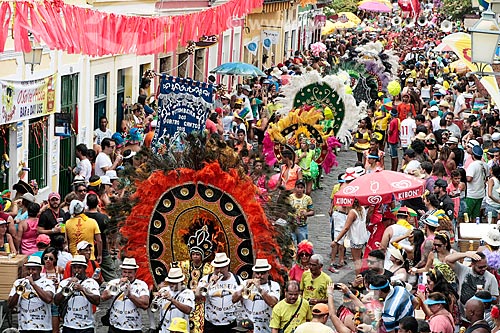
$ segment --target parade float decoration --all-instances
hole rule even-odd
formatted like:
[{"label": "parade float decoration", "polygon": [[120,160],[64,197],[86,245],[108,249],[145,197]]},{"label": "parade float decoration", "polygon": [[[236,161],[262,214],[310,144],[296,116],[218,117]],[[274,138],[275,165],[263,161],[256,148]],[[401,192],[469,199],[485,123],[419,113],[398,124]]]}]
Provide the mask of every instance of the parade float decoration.
[{"label": "parade float decoration", "polygon": [[291,83],[282,87],[284,96],[280,101],[284,107],[278,111],[282,116],[277,123],[269,125],[264,138],[264,152],[267,164],[272,165],[277,161],[281,161],[281,153],[286,146],[296,149],[300,144],[299,137],[303,137],[316,148],[316,152],[313,160],[328,173],[332,166],[336,165],[335,148],[340,147],[340,141],[347,144],[351,139],[350,130],[356,127],[358,122],[365,114],[364,110],[365,104],[357,106],[354,97],[346,92],[345,77],[330,75],[323,77],[316,71],[312,71],[300,76],[291,76]]},{"label": "parade float decoration", "polygon": [[344,61],[346,62],[341,62],[336,66],[332,68],[331,73],[334,75],[343,75],[343,72],[347,73],[349,77],[347,84],[350,88],[350,94],[352,94],[356,101],[357,105],[360,105],[360,103],[365,102],[368,106],[373,107],[378,97],[378,82],[375,77],[368,73],[364,65],[353,61]]},{"label": "parade float decoration", "polygon": [[162,76],[160,90],[158,121],[151,151],[143,149],[134,156],[135,167],[128,166],[120,173],[124,197],[115,199],[106,209],[112,218],[112,224],[122,239],[122,256],[135,258],[139,266],[137,277],[149,284],[158,284],[164,280],[172,263],[190,260],[189,249],[195,245],[203,255],[205,263],[210,263],[217,252],[225,252],[231,258],[230,271],[245,279],[251,277],[255,258],[266,258],[272,267],[271,274],[276,281],[282,282],[286,273],[285,262],[291,256],[287,250],[291,242],[287,226],[273,225],[276,220],[287,218],[290,206],[269,192],[270,199],[263,204],[255,200],[257,188],[246,174],[237,153],[223,141],[214,137],[207,141],[204,135],[204,124],[196,115],[203,111],[210,99],[212,89],[211,85],[187,79]]}]

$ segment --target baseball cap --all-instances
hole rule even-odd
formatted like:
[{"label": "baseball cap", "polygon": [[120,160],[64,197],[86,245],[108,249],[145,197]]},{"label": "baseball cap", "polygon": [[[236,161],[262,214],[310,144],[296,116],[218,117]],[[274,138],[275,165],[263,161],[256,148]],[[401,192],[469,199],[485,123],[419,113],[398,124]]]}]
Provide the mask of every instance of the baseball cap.
[{"label": "baseball cap", "polygon": [[312,313],[316,315],[320,315],[329,314],[329,312],[328,305],[323,303],[319,303],[315,305],[314,306],[312,309]]},{"label": "baseball cap", "polygon": [[77,250],[82,250],[86,248],[91,245],[89,242],[85,241],[80,241],[77,245]]},{"label": "baseball cap", "polygon": [[60,200],[61,198],[59,193],[55,192],[51,192],[48,196],[48,197],[49,202],[51,199],[55,197],[56,198]]},{"label": "baseball cap", "polygon": [[49,245],[51,241],[49,236],[45,234],[39,234],[36,239],[36,244],[43,243],[41,244]]},{"label": "baseball cap", "polygon": [[435,181],[434,186],[436,187],[447,188],[448,184],[445,180],[441,179],[439,179]]}]

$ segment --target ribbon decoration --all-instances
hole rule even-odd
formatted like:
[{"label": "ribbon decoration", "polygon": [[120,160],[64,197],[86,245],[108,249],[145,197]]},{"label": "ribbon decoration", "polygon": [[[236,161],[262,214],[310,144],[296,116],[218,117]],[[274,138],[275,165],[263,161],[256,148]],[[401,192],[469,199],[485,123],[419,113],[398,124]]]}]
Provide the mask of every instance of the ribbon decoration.
[{"label": "ribbon decoration", "polygon": [[[31,44],[28,37],[28,32],[32,33],[36,41],[45,43],[48,48],[65,51],[69,54],[82,54],[90,56],[99,56],[125,54],[144,55],[173,52],[180,45],[184,46],[190,40],[198,41],[202,35],[217,35],[231,27],[231,20],[235,17],[241,17],[263,5],[263,0],[231,0],[224,4],[198,12],[178,16],[146,17],[123,15],[102,12],[63,3],[62,1],[47,1],[41,2],[18,1],[14,2],[2,2],[0,9],[0,51],[4,50],[8,33],[10,19],[13,18],[13,30],[15,50],[26,52],[31,51]],[[15,11],[11,8],[16,5]]]}]

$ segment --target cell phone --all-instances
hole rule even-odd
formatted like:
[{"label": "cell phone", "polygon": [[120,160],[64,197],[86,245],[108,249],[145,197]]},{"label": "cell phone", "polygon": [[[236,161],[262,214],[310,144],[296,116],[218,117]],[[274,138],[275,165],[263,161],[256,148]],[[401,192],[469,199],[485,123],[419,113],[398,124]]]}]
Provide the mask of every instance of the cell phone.
[{"label": "cell phone", "polygon": [[341,290],[341,284],[339,283],[335,283],[334,286],[334,290]]}]

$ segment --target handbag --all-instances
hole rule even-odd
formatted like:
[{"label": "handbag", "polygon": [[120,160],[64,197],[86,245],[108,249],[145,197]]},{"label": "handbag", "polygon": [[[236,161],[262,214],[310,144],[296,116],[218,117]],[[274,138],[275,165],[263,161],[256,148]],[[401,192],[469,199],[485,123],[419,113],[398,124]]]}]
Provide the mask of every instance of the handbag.
[{"label": "handbag", "polygon": [[101,318],[101,322],[103,326],[110,326],[110,313],[113,306],[116,300],[123,292],[122,290],[113,300],[109,308],[106,312]]},{"label": "handbag", "polygon": [[284,327],[278,330],[278,333],[284,333],[288,327],[291,323],[294,318],[300,310],[301,306],[302,306],[303,298],[301,298],[299,305],[295,312],[290,318],[288,322],[286,323]]}]

